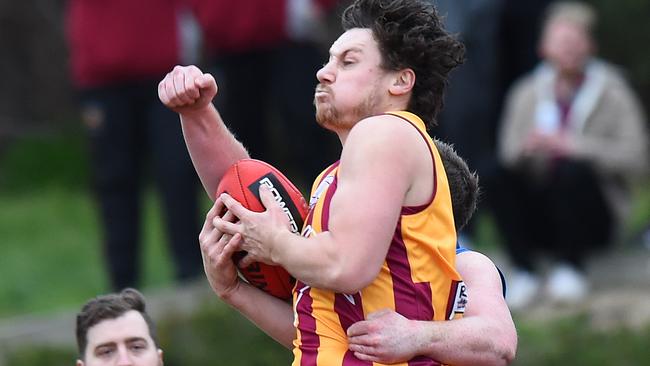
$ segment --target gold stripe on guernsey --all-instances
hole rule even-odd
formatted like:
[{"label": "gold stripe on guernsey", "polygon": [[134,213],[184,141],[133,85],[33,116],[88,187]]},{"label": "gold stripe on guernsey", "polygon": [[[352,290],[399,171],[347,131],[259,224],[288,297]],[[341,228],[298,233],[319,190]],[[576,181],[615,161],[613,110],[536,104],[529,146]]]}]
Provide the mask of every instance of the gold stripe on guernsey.
[{"label": "gold stripe on guernsey", "polygon": [[[312,305],[314,312],[319,314],[319,318],[316,321],[316,331],[320,336],[320,345],[318,349],[317,366],[326,365],[341,365],[346,351],[347,339],[340,329],[338,316],[334,310],[334,293],[312,288],[312,296],[314,299]],[[335,325],[336,329],[327,325],[329,324]]]},{"label": "gold stripe on guernsey", "polygon": [[[341,332],[338,315],[334,310],[334,293],[315,288],[311,288],[310,293],[313,300],[312,305],[312,314],[318,314],[316,321],[316,331],[319,336],[319,340],[320,344],[318,350],[317,365],[341,365],[347,348],[342,345],[347,345],[347,338]],[[323,232],[323,207],[325,203],[325,199],[319,199],[316,204],[313,210],[314,215],[311,221],[313,230],[312,232]],[[339,168],[335,168],[329,175],[335,175]],[[335,329],[327,324],[335,325]]]},{"label": "gold stripe on guernsey", "polygon": [[361,290],[362,303],[364,316],[366,316],[370,313],[384,309],[395,309],[395,298],[392,296],[387,296],[387,294],[391,294],[393,290],[393,284],[387,264],[384,262],[379,274],[373,284],[373,286],[369,286]]}]

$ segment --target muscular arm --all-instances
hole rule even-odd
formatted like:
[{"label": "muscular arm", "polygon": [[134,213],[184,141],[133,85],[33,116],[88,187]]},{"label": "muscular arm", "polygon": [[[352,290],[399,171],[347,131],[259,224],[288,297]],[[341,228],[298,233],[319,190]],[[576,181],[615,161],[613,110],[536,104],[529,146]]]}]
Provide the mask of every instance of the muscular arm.
[{"label": "muscular arm", "polygon": [[386,310],[370,315],[367,320],[352,325],[348,330],[350,348],[359,359],[379,362],[398,362],[405,361],[419,355],[426,356],[446,364],[461,365],[507,365],[514,359],[517,342],[516,329],[502,294],[501,281],[495,266],[489,258],[477,252],[465,252],[457,256],[457,268],[467,285],[470,298],[464,317],[457,320],[436,322],[409,320],[394,312]]},{"label": "muscular arm", "polygon": [[217,93],[217,85],[215,79],[209,74],[204,74],[194,66],[181,67],[177,65],[160,83],[158,89],[160,99],[167,107],[179,113],[181,121],[184,138],[194,166],[209,197],[213,200],[217,185],[227,168],[237,161],[248,157],[247,151],[228,129],[212,102]]},{"label": "muscular arm", "polygon": [[[295,277],[310,285],[345,293],[354,293],[366,286],[376,277],[384,260],[402,207],[413,193],[412,184],[416,175],[423,169],[433,169],[426,144],[416,129],[392,116],[380,116],[359,122],[348,135],[344,146],[339,169],[338,185],[330,206],[329,230],[306,238],[296,236],[290,233],[282,219],[284,215],[269,198],[268,193],[262,192],[262,198],[266,197],[267,212],[255,213],[245,210],[231,198],[224,196],[224,203],[240,220],[240,224],[216,223],[219,229],[233,235],[240,232],[244,238],[242,249],[247,251],[252,259],[282,266]],[[433,183],[429,183],[427,192],[420,195],[421,203],[430,198]]]},{"label": "muscular arm", "polygon": [[[217,92],[216,82],[211,75],[202,73],[199,69],[193,66],[183,67],[177,66],[160,82],[158,90],[161,102],[180,115],[184,137],[194,165],[209,196],[213,199],[217,183],[230,165],[243,158],[247,158],[248,154],[240,142],[236,140],[225,125],[218,112],[211,102]],[[295,333],[291,305],[265,293],[240,280],[232,261],[236,238],[230,243],[229,238],[214,228],[212,222],[223,210],[223,205],[218,200],[207,215],[199,238],[206,276],[215,293],[225,302],[237,310],[270,336],[287,348],[291,348]],[[226,213],[224,218],[232,221],[232,214]]]},{"label": "muscular arm", "polygon": [[191,113],[185,113],[180,115],[184,138],[194,166],[209,197],[214,200],[217,185],[226,170],[237,161],[249,157],[247,151],[228,129],[214,106],[210,103],[205,109]]},{"label": "muscular arm", "polygon": [[288,349],[293,349],[292,343],[296,335],[296,330],[293,325],[293,312],[291,304],[269,295],[254,287],[244,282],[240,282],[239,289],[231,294],[227,297],[221,299],[242,314],[268,335]]}]

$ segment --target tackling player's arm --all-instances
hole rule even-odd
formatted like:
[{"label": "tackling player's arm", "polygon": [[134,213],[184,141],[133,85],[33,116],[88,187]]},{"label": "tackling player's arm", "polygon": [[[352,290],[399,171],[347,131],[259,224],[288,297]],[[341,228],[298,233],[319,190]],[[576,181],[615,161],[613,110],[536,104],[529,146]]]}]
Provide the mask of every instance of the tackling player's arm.
[{"label": "tackling player's arm", "polygon": [[[288,348],[292,348],[292,342],[296,334],[293,324],[293,312],[290,304],[272,296],[250,285],[239,278],[232,256],[236,249],[236,238],[231,238],[213,227],[212,222],[223,209],[223,204],[218,199],[206,216],[205,222],[199,238],[205,272],[209,283],[215,293],[226,303],[237,310],[278,342]],[[231,213],[226,212],[222,219],[232,221],[234,217]]]},{"label": "tackling player's arm", "polygon": [[181,121],[184,138],[194,166],[209,197],[214,200],[215,191],[219,181],[227,169],[238,160],[249,157],[247,151],[228,129],[212,102],[217,93],[218,88],[215,80],[210,74],[204,73],[195,66],[177,66],[159,83],[158,90],[160,100],[169,108],[180,114]]},{"label": "tackling player's arm", "polygon": [[461,365],[507,365],[514,360],[517,344],[517,338],[515,326],[503,296],[501,279],[492,261],[480,253],[468,251],[458,255],[456,265],[467,286],[470,298],[463,318],[450,321],[417,321],[407,319],[393,311],[385,310],[369,315],[367,320],[356,323],[348,328],[349,348],[362,360],[387,363],[402,362],[418,355],[426,356],[445,364]]},{"label": "tackling player's arm", "polygon": [[[338,187],[332,199],[330,209],[329,230],[306,238],[295,236],[287,229],[286,216],[275,205],[269,193],[261,190],[263,202],[268,210],[263,213],[254,213],[245,209],[227,195],[222,196],[225,204],[241,221],[237,225],[220,220],[215,221],[215,226],[231,235],[244,235],[242,248],[250,254],[241,265],[256,261],[281,265],[296,278],[309,285],[345,293],[355,293],[370,283],[377,275],[386,256],[402,206],[413,192],[411,183],[417,173],[423,169],[432,169],[431,159],[425,142],[416,129],[394,116],[376,116],[357,123],[351,130],[344,145],[339,168]],[[428,193],[421,194],[421,201],[412,205],[424,203],[431,195],[430,188]]]},{"label": "tackling player's arm", "polygon": [[270,295],[240,280],[239,290],[231,293],[226,297],[221,297],[222,300],[242,314],[268,335],[288,349],[292,349],[296,333],[293,323],[293,312],[291,304]]}]

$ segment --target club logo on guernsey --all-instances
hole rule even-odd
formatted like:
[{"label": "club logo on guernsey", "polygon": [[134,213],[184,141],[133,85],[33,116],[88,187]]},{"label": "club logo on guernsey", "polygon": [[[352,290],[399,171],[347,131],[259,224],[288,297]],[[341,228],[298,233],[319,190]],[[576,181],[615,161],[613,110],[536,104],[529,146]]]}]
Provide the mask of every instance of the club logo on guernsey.
[{"label": "club logo on guernsey", "polygon": [[312,209],[313,207],[317,202],[320,197],[327,188],[331,185],[334,180],[334,176],[330,175],[326,177],[319,183],[318,188],[314,191],[313,195],[311,195],[309,203],[309,208]]},{"label": "club logo on guernsey", "polygon": [[347,301],[353,305],[356,305],[356,303],[353,295],[345,294],[342,295],[346,298]]},{"label": "club logo on guernsey", "polygon": [[289,220],[291,232],[294,233],[298,233],[300,229],[294,217],[300,217],[300,214],[297,208],[290,199],[288,194],[277,178],[273,173],[269,173],[247,187],[256,197],[260,202],[259,187],[263,185],[267,186],[270,190],[275,200],[286,214]]},{"label": "club logo on guernsey", "polygon": [[312,226],[310,225],[305,225],[301,234],[302,236],[307,238],[311,236],[314,232],[314,230]]},{"label": "club logo on guernsey", "polygon": [[456,314],[464,314],[465,310],[468,299],[468,295],[467,288],[464,282],[462,281],[456,283],[454,301],[452,305],[451,311],[449,314],[449,320],[452,320]]}]

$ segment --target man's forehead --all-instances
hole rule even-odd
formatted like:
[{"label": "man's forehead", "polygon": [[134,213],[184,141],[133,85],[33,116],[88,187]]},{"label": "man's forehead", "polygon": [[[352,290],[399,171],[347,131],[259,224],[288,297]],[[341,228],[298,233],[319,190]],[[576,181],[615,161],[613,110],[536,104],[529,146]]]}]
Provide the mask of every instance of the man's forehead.
[{"label": "man's forehead", "polygon": [[135,338],[151,339],[148,326],[141,314],[135,310],[131,310],[116,318],[104,320],[89,328],[87,333],[88,345],[88,349],[92,349],[98,345],[112,342],[116,343]]},{"label": "man's forehead", "polygon": [[373,37],[371,29],[365,28],[354,28],[345,32],[334,42],[330,48],[330,54],[337,55],[350,50],[355,50],[363,52],[367,48],[376,43]]}]

